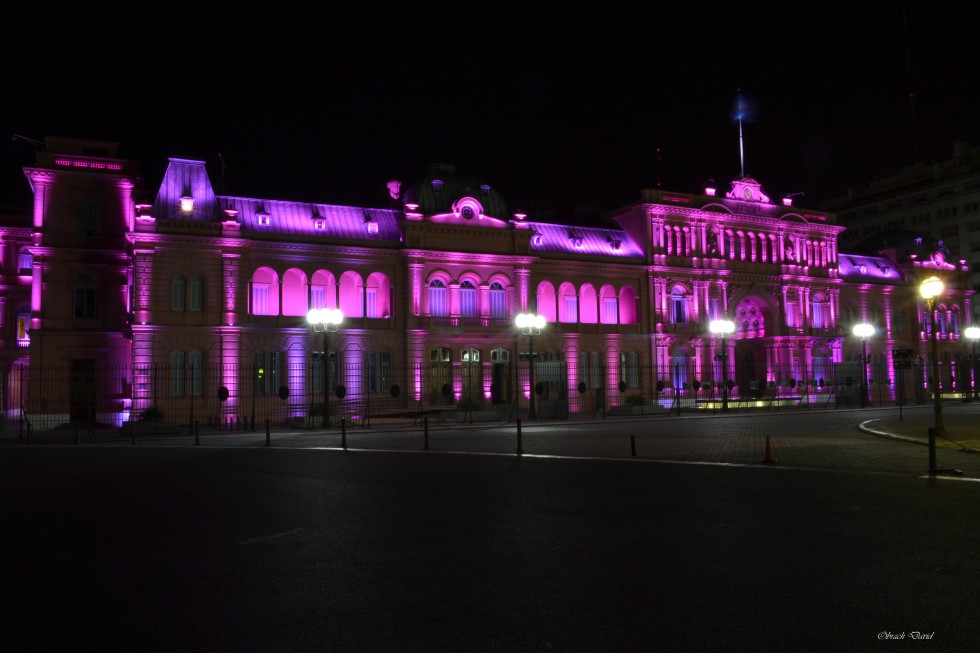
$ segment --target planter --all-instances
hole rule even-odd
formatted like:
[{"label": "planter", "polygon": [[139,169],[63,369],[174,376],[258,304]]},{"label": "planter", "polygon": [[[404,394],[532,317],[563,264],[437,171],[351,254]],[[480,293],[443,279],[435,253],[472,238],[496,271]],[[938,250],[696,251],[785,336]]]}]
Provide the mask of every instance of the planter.
[{"label": "planter", "polygon": [[175,422],[164,420],[144,420],[142,421],[129,421],[123,423],[120,431],[121,435],[130,436],[180,435],[183,432],[181,426]]}]

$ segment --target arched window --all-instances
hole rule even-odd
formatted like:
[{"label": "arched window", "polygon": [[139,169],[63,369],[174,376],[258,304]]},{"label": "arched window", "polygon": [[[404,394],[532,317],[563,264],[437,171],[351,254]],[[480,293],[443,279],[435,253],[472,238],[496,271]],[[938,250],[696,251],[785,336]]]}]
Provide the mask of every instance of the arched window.
[{"label": "arched window", "polygon": [[686,292],[683,286],[679,285],[675,285],[671,290],[669,299],[670,321],[675,324],[683,324],[687,322],[686,301],[687,303]]},{"label": "arched window", "polygon": [[429,284],[428,292],[429,294],[429,315],[436,317],[444,317],[448,315],[448,311],[447,290],[445,285],[440,279],[433,279]]},{"label": "arched window", "polygon": [[821,293],[816,293],[812,295],[811,304],[811,323],[813,328],[825,328],[829,326],[829,305],[826,296]]},{"label": "arched window", "polygon": [[199,276],[195,276],[190,278],[188,286],[188,310],[192,312],[199,312],[203,311],[203,279]]},{"label": "arched window", "polygon": [[375,272],[369,275],[367,283],[365,301],[366,317],[377,318],[387,318],[391,316],[390,293],[390,283],[386,274]]},{"label": "arched window", "polygon": [[290,268],[283,273],[282,294],[282,315],[291,316],[305,316],[308,311],[307,278],[304,271],[294,268]]},{"label": "arched window", "polygon": [[558,322],[573,323],[578,322],[578,300],[575,287],[571,284],[566,282],[559,287],[558,314]]},{"label": "arched window", "polygon": [[95,319],[97,316],[98,287],[96,281],[89,275],[83,274],[77,278],[74,286],[73,299],[73,317],[77,319]]},{"label": "arched window", "polygon": [[357,273],[353,271],[346,271],[341,275],[339,287],[340,295],[340,308],[345,316],[350,317],[363,317],[363,292],[364,290],[362,277]]},{"label": "arched window", "polygon": [[278,274],[269,267],[257,268],[253,276],[251,294],[251,314],[256,315],[279,315]]},{"label": "arched window", "polygon": [[460,283],[460,316],[468,318],[474,318],[479,316],[477,300],[477,290],[473,283],[467,280]]},{"label": "arched window", "polygon": [[557,321],[557,315],[556,294],[554,286],[549,281],[543,281],[539,283],[537,291],[537,312],[551,322]]},{"label": "arched window", "polygon": [[603,285],[600,291],[601,315],[601,322],[605,324],[616,324],[619,320],[619,311],[616,291],[614,287],[610,285]]},{"label": "arched window", "polygon": [[620,290],[619,305],[619,322],[622,324],[635,324],[637,320],[636,292],[632,286],[625,286]]},{"label": "arched window", "polygon": [[185,311],[186,287],[186,283],[183,276],[178,275],[172,278],[172,311]]},{"label": "arched window", "polygon": [[594,288],[591,284],[586,283],[581,286],[580,293],[580,301],[581,303],[579,308],[580,320],[583,323],[593,324],[598,322],[597,307],[597,294]]},{"label": "arched window", "polygon": [[25,248],[20,250],[18,260],[18,272],[21,276],[33,274],[33,254],[29,249]]},{"label": "arched window", "polygon": [[490,317],[495,318],[504,318],[508,317],[507,302],[506,291],[501,283],[497,282],[493,282],[490,286],[489,290],[490,312]]},{"label": "arched window", "polygon": [[310,307],[318,309],[327,308],[336,308],[336,282],[332,273],[323,270],[319,270],[313,274],[312,278],[310,294]]}]

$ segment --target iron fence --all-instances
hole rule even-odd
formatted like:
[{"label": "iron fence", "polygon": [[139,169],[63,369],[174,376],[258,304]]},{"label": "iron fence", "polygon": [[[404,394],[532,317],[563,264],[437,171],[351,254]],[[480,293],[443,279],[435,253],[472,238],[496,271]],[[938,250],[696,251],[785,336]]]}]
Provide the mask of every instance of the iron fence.
[{"label": "iron fence", "polygon": [[[506,422],[528,417],[533,393],[536,416],[543,419],[592,418],[677,414],[688,411],[737,410],[819,409],[924,402],[931,398],[931,377],[919,360],[897,370],[872,363],[863,382],[860,362],[849,361],[825,366],[819,374],[798,368],[769,370],[757,375],[750,369],[739,369],[725,382],[690,362],[661,367],[579,369],[564,362],[540,361],[534,364],[534,388],[530,383],[530,360],[504,364],[442,362],[403,368],[337,364],[333,359],[327,372],[316,362],[272,371],[253,364],[175,368],[163,365],[113,367],[95,362],[50,368],[7,367],[0,395],[5,410],[0,417],[0,431],[6,436],[63,428],[112,429],[143,428],[188,432],[192,429],[230,430],[287,429],[313,429],[339,425],[341,418],[350,426],[417,424],[424,418],[440,423]],[[947,365],[940,373],[943,397],[970,396],[973,380],[968,367]]]}]

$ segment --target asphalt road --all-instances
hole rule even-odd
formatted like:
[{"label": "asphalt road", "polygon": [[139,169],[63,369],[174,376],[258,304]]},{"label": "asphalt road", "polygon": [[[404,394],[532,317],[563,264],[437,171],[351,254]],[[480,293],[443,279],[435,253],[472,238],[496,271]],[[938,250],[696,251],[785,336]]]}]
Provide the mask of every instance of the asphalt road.
[{"label": "asphalt road", "polygon": [[[978,637],[980,482],[951,478],[930,479],[885,460],[881,470],[758,464],[757,446],[745,446],[750,462],[666,460],[627,455],[607,459],[435,451],[345,450],[235,444],[228,439],[219,446],[15,446],[0,450],[3,586],[1,649],[15,651],[598,651],[869,650],[889,635],[931,634],[930,645],[944,651],[975,650]],[[863,443],[878,456],[914,450],[921,461],[923,448],[862,433],[852,425],[841,437]],[[779,448],[776,453],[832,448],[833,430],[820,429],[810,444]],[[776,422],[742,426],[754,444]],[[809,452],[810,459],[837,460],[839,455]],[[806,431],[797,421],[792,436],[803,439]]]}]

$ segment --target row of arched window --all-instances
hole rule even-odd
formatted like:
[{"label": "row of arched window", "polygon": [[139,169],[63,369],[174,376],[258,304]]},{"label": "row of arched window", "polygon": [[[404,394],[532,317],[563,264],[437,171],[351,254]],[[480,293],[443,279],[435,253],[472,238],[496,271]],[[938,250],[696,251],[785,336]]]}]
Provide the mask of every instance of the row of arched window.
[{"label": "row of arched window", "polygon": [[585,283],[578,287],[569,282],[563,282],[556,288],[550,281],[542,281],[537,287],[537,312],[551,322],[576,323],[629,324],[635,324],[637,319],[637,294],[632,286],[626,285],[618,290],[610,284],[602,285],[598,290],[591,283]]},{"label": "row of arched window", "polygon": [[374,318],[391,317],[391,282],[385,273],[373,272],[365,277],[354,271],[346,271],[337,278],[329,271],[319,270],[310,277],[302,270],[295,268],[287,269],[281,276],[274,270],[268,267],[260,267],[254,272],[250,285],[249,313],[255,315],[304,316],[311,308],[340,308],[345,316]]}]

